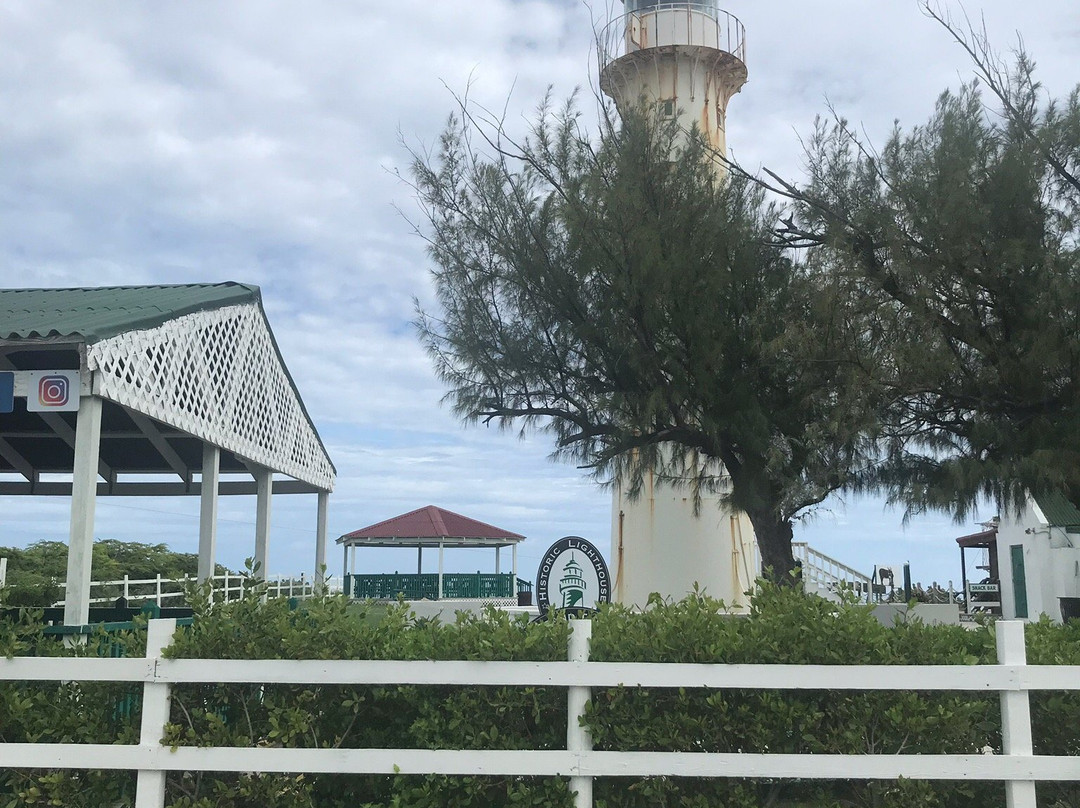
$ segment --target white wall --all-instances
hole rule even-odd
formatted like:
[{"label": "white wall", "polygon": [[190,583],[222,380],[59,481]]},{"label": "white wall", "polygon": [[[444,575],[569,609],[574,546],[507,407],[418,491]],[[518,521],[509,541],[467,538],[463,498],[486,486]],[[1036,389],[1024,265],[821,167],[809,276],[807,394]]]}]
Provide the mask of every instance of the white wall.
[{"label": "white wall", "polygon": [[1002,516],[998,529],[997,541],[1002,607],[1002,616],[1007,619],[1016,619],[1015,596],[1013,580],[1011,546],[1019,545],[1023,546],[1028,609],[1027,620],[1038,620],[1043,612],[1056,622],[1061,622],[1060,597],[1080,597],[1080,535],[1066,533],[1062,527],[1050,526],[1045,516],[1031,498],[1019,514]]},{"label": "white wall", "polygon": [[696,583],[709,596],[724,600],[728,606],[745,609],[748,604],[744,592],[750,590],[758,574],[760,565],[755,536],[748,517],[720,506],[720,495],[702,495],[699,514],[694,514],[693,498],[688,485],[657,484],[650,472],[639,498],[631,500],[623,484],[617,482],[613,489],[612,518],[611,571],[614,583],[613,600],[629,605],[644,606],[652,592],[677,600],[692,592]]}]

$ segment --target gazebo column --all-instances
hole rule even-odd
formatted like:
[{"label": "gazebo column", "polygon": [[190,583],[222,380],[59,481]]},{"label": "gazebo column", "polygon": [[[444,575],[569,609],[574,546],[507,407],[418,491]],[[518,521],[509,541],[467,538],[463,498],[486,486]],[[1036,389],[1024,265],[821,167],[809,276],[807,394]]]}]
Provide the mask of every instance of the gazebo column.
[{"label": "gazebo column", "polygon": [[71,506],[64,620],[65,625],[85,625],[88,621],[92,556],[101,429],[102,399],[91,395],[80,398],[76,429]]},{"label": "gazebo column", "polygon": [[314,585],[316,594],[322,594],[325,589],[326,561],[327,516],[329,492],[325,491],[320,491],[317,496],[317,517],[316,538],[315,571]]},{"label": "gazebo column", "polygon": [[444,547],[443,542],[441,539],[438,546],[439,550],[438,559],[438,599],[443,600],[443,586],[444,554]]},{"label": "gazebo column", "polygon": [[343,544],[343,554],[342,581],[343,593],[346,598],[352,598],[352,590],[350,584],[349,551],[349,544]]},{"label": "gazebo column", "polygon": [[496,545],[495,550],[495,573],[498,574],[501,572],[500,565],[500,547]]},{"label": "gazebo column", "polygon": [[512,549],[512,570],[514,577],[515,588],[518,575],[518,558],[517,549],[518,551],[517,541],[511,545]]},{"label": "gazebo column", "polygon": [[220,466],[220,451],[218,447],[208,443],[203,443],[202,470],[200,492],[200,529],[197,579],[200,584],[208,580],[212,581],[216,567],[216,544]]},{"label": "gazebo column", "polygon": [[272,489],[272,470],[264,468],[260,468],[255,472],[257,501],[256,510],[255,557],[256,575],[265,580],[268,575],[268,548],[270,528]]},{"label": "gazebo column", "polygon": [[422,575],[422,545],[418,545],[417,575]]}]

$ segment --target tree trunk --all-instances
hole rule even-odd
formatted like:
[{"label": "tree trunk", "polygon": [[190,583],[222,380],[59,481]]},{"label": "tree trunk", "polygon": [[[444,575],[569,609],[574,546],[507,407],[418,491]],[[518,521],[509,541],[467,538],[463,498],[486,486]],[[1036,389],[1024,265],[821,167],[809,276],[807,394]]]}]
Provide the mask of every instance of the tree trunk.
[{"label": "tree trunk", "polygon": [[747,512],[754,529],[760,552],[763,578],[787,586],[793,586],[798,578],[794,575],[795,566],[792,550],[793,527],[791,520],[779,520],[774,513],[767,510],[755,510]]}]

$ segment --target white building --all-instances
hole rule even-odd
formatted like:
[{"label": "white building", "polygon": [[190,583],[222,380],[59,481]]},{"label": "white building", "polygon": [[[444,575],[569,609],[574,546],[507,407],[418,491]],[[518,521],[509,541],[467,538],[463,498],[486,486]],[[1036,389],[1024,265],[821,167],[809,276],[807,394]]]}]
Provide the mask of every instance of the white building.
[{"label": "white building", "polygon": [[1006,619],[1038,620],[1043,613],[1057,623],[1072,617],[1080,618],[1080,509],[1062,494],[1048,494],[1029,498],[1019,513],[1003,516],[987,528],[993,539],[988,548],[987,567],[991,573],[982,587],[997,585],[1000,601],[1001,616]]}]

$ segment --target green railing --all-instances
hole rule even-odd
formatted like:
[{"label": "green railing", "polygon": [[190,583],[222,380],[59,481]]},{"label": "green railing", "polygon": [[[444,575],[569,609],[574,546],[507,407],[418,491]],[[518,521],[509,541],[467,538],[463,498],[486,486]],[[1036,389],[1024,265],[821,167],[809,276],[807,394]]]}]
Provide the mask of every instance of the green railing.
[{"label": "green railing", "polygon": [[[435,573],[415,574],[375,574],[351,575],[346,577],[345,590],[351,597],[359,599],[392,600],[400,596],[408,600],[439,600],[439,575]],[[512,573],[444,573],[442,577],[442,599],[479,599],[514,598],[523,592],[532,592],[532,583],[515,577]]]}]

